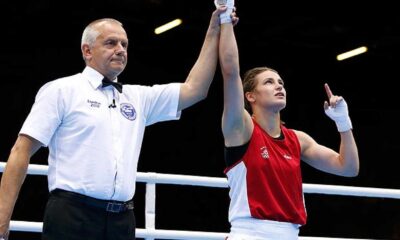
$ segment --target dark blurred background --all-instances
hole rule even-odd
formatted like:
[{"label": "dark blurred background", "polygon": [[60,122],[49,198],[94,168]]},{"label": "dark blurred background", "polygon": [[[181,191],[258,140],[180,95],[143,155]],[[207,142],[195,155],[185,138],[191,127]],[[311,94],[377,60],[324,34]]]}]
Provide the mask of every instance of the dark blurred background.
[{"label": "dark blurred background", "polygon": [[[344,96],[348,103],[360,156],[361,168],[357,178],[342,178],[317,171],[303,164],[304,183],[310,183],[400,189],[399,160],[400,141],[398,100],[400,17],[397,8],[384,1],[378,1],[370,4],[345,1],[326,1],[319,3],[280,1],[250,1],[236,0],[240,21],[236,29],[242,73],[252,67],[267,66],[277,69],[284,80],[288,94],[287,105],[281,116],[288,127],[305,131],[322,144],[337,150],[339,143],[339,135],[333,122],[324,114],[322,105],[326,98],[323,85],[327,81],[335,94]],[[122,21],[130,38],[129,65],[119,80],[125,83],[147,85],[184,81],[197,57],[207,29],[211,13],[215,8],[211,0],[188,1],[182,0],[134,0],[60,1],[38,0],[28,2],[10,1],[2,2],[0,58],[2,81],[1,101],[3,109],[1,130],[0,161],[5,162],[25,118],[29,112],[37,91],[43,84],[56,78],[81,72],[84,66],[80,50],[80,39],[84,27],[95,18],[112,17]],[[224,177],[223,140],[220,128],[222,109],[222,83],[221,74],[218,69],[207,99],[184,111],[181,120],[155,124],[147,128],[138,168],[140,172],[151,172],[220,177]],[[309,217],[308,224],[301,228],[300,236],[397,239],[400,231],[400,199],[370,198],[306,194],[306,205]],[[228,232],[230,227],[227,218],[229,199],[227,189],[164,185],[157,185],[156,228],[163,229]],[[13,220],[41,222],[48,193],[46,177],[41,176],[27,176],[14,212]],[[144,184],[138,183],[135,200],[138,228],[144,228]],[[363,45],[370,49],[367,53],[340,62],[336,61],[336,55]],[[153,34],[154,28],[176,18],[182,18],[182,25],[161,35]],[[30,161],[34,164],[47,164],[47,149],[41,149]],[[11,239],[40,239],[40,234],[12,232]]]}]

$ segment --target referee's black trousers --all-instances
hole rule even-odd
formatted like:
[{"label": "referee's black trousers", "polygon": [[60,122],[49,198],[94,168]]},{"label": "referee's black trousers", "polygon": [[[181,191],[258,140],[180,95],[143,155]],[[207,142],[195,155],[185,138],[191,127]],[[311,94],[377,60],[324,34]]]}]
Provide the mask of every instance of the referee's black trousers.
[{"label": "referee's black trousers", "polygon": [[121,212],[112,212],[93,206],[91,206],[83,202],[77,201],[54,194],[50,194],[50,197],[47,203],[43,223],[43,229],[42,240],[135,240],[135,230],[136,224],[133,209],[129,209]]}]

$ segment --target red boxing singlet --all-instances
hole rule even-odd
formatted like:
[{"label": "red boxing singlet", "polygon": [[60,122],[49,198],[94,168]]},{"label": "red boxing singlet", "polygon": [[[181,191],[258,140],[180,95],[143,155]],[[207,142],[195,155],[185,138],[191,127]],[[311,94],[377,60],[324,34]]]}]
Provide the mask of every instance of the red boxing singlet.
[{"label": "red boxing singlet", "polygon": [[254,129],[247,149],[242,158],[237,160],[233,165],[225,169],[225,174],[227,175],[230,188],[229,194],[231,199],[229,211],[229,221],[231,222],[239,218],[245,218],[252,217],[258,219],[286,222],[303,225],[306,223],[307,216],[304,201],[300,163],[301,148],[297,137],[294,131],[281,126],[282,133],[284,137],[283,139],[275,139],[270,136],[254,121]]}]

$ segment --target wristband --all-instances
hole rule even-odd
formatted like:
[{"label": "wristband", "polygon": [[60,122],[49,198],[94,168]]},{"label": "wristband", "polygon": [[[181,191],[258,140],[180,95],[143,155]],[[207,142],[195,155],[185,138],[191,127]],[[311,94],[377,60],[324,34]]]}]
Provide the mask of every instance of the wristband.
[{"label": "wristband", "polygon": [[226,6],[227,8],[227,10],[219,15],[220,19],[220,24],[229,23],[231,23],[232,22],[231,15],[233,11],[234,5],[234,0],[214,0],[214,3],[217,8],[221,6]]},{"label": "wristband", "polygon": [[326,109],[325,110],[326,115],[332,119],[335,123],[339,132],[344,132],[349,130],[352,129],[352,123],[350,118],[348,114],[348,109],[346,101],[343,99],[337,103],[335,108],[334,108],[330,106]]}]

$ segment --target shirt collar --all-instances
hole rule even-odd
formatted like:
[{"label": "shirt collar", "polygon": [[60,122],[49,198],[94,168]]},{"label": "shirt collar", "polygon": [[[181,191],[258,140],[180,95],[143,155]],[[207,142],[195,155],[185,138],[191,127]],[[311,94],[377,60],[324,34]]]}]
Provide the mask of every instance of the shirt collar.
[{"label": "shirt collar", "polygon": [[[87,79],[93,88],[94,89],[96,89],[101,88],[102,84],[102,81],[104,77],[103,75],[91,67],[87,66],[86,66],[82,73],[82,74],[86,80]],[[115,81],[113,82],[117,82],[117,78],[113,80]]]}]

